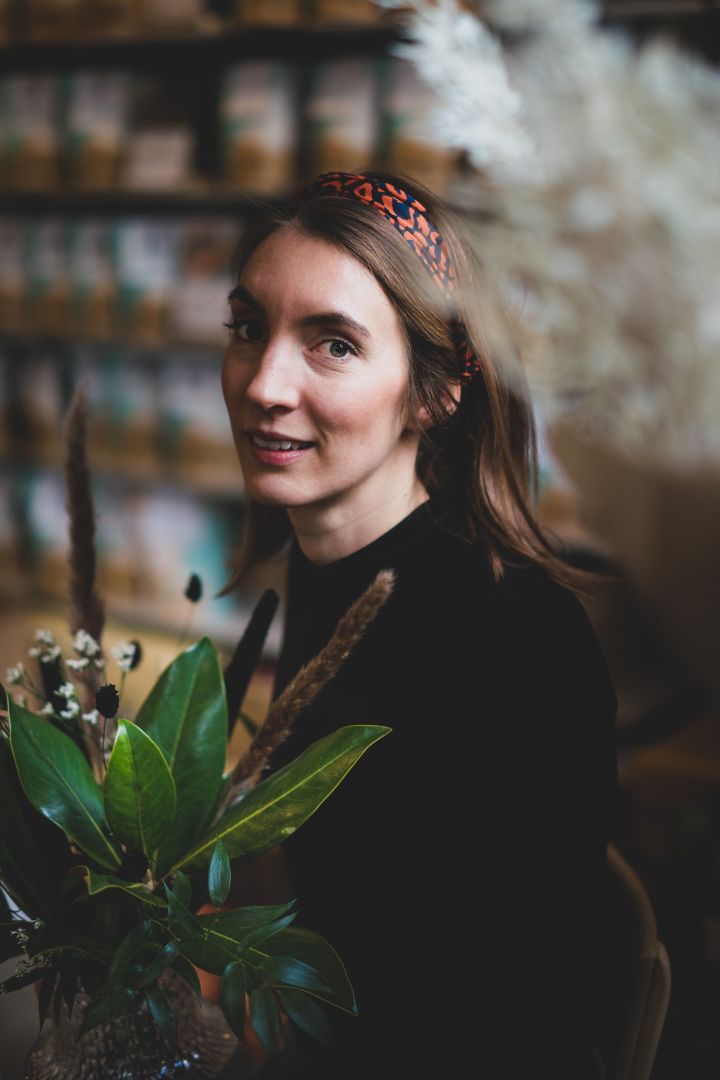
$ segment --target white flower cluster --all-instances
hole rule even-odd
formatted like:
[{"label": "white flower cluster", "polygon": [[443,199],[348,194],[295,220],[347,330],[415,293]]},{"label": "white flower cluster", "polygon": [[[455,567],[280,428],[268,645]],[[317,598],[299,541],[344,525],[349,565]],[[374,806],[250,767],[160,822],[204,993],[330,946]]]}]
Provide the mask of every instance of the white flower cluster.
[{"label": "white flower cluster", "polygon": [[80,711],[80,705],[77,699],[75,687],[72,683],[66,682],[57,689],[56,694],[61,697],[65,698],[66,704],[66,708],[60,711],[59,715],[63,718],[68,719],[73,719],[79,715]]},{"label": "white flower cluster", "polygon": [[61,653],[60,646],[55,643],[54,635],[51,630],[40,629],[36,629],[34,633],[34,640],[38,643],[27,650],[30,657],[36,658],[42,663],[48,663],[60,657]]},{"label": "white flower cluster", "polygon": [[[565,417],[635,455],[684,467],[720,461],[720,317],[715,284],[720,274],[720,74],[660,38],[637,49],[625,35],[595,25],[597,5],[580,0],[474,0],[478,16],[460,8],[456,0],[413,0],[409,29],[416,42],[404,48],[441,100],[438,129],[446,128],[445,142],[464,146],[483,171],[476,184],[477,203],[492,215],[472,228],[493,308],[487,320],[491,343],[498,355],[508,355],[513,332],[502,308],[512,295],[522,297],[521,315],[527,337],[524,358],[534,397],[547,420]],[[522,157],[520,128],[532,152]],[[509,149],[498,135],[507,126]],[[509,31],[502,48],[497,30]]]},{"label": "white flower cluster", "polygon": [[73,648],[78,654],[78,658],[67,658],[66,663],[71,670],[82,671],[92,666],[102,670],[105,666],[105,661],[100,654],[100,645],[91,635],[81,628],[73,637]]},{"label": "white flower cluster", "polygon": [[22,662],[18,662],[18,664],[12,667],[6,668],[6,681],[11,685],[16,685],[22,683],[26,673]]},{"label": "white flower cluster", "polygon": [[130,671],[136,654],[136,645],[129,641],[123,641],[111,648],[111,653],[121,670],[127,673]]}]

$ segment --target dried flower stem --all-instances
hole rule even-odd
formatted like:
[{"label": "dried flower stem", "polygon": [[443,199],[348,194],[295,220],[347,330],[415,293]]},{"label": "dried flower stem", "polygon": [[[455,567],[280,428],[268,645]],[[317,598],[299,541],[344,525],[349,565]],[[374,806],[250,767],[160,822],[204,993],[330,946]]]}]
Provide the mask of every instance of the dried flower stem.
[{"label": "dried flower stem", "polygon": [[379,572],[373,583],[351,606],[339,621],[331,638],[321,651],[299,670],[280,696],[272,705],[262,726],[253,740],[246,754],[238,764],[224,804],[230,803],[238,794],[238,788],[241,784],[243,793],[255,786],[273,751],[288,738],[297,714],[312,701],[323,687],[337,672],[391,594],[395,583],[395,571],[387,569]]},{"label": "dried flower stem", "polygon": [[[104,604],[95,589],[95,518],[87,451],[87,429],[88,403],[84,387],[81,383],[76,389],[69,407],[66,420],[66,445],[65,470],[70,538],[69,569],[70,615],[70,631],[74,634],[83,629],[100,644],[104,621]],[[94,737],[83,731],[83,739],[96,777],[102,777],[103,770],[102,750],[97,745]],[[89,711],[94,705],[92,684],[85,688],[85,710]]]}]

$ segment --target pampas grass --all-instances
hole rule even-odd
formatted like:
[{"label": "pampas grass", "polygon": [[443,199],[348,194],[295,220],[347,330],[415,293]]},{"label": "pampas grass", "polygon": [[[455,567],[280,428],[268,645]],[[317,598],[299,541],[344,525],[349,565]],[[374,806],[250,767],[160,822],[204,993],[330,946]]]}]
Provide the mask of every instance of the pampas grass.
[{"label": "pampas grass", "polygon": [[287,739],[298,714],[311,703],[323,687],[332,679],[363,636],[369,626],[392,593],[395,583],[395,571],[387,569],[379,572],[371,585],[351,606],[339,621],[331,638],[321,651],[300,669],[271,707],[263,724],[235,771],[232,788],[229,792],[228,802],[255,786],[275,749]]},{"label": "pampas grass", "polygon": [[[465,148],[480,172],[462,191],[467,206],[484,211],[469,227],[486,276],[483,286],[488,336],[499,359],[521,349],[533,397],[548,424],[563,420],[641,460],[686,468],[720,461],[720,325],[715,284],[720,274],[720,74],[661,38],[637,48],[623,33],[597,26],[598,5],[584,0],[473,0],[474,13],[452,0],[414,0],[407,28],[414,41],[401,49],[436,92],[435,133],[447,143]],[[508,311],[522,319],[523,337],[520,347]],[[398,7],[394,0],[382,0],[382,7]]]}]

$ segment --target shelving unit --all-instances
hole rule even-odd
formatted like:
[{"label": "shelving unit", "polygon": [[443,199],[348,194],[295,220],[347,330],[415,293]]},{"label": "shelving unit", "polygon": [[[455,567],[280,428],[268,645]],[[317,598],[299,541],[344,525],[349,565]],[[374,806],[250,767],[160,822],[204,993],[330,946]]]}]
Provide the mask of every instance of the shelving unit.
[{"label": "shelving unit", "polygon": [[[108,230],[107,251],[90,252],[108,274],[104,332],[94,335],[74,317],[73,273],[65,273],[64,291],[55,289],[52,272],[46,281],[22,280],[19,292],[26,317],[11,316],[9,255],[0,250],[0,597],[6,604],[59,603],[37,585],[62,573],[61,421],[79,371],[96,373],[102,386],[90,400],[99,425],[113,428],[90,450],[101,518],[121,524],[126,546],[101,546],[100,561],[122,555],[108,607],[129,625],[165,627],[170,637],[178,632],[175,605],[179,583],[155,551],[152,566],[168,574],[168,594],[151,600],[136,586],[148,577],[131,573],[130,526],[149,531],[153,499],[184,516],[173,537],[178,547],[194,529],[198,543],[178,553],[185,577],[204,561],[208,596],[226,580],[222,566],[242,533],[243,491],[227,424],[208,435],[208,415],[225,416],[219,385],[222,338],[186,340],[173,324],[173,297],[197,270],[190,256],[169,275],[161,298],[128,334],[127,296],[133,291],[117,269],[123,230],[138,222],[197,236],[225,231],[229,247],[260,201],[273,203],[322,168],[348,168],[370,160],[418,175],[418,162],[426,161],[428,183],[462,210],[462,183],[468,172],[460,157],[417,144],[410,119],[404,129],[402,83],[395,81],[392,47],[405,33],[401,20],[377,9],[374,18],[357,25],[307,17],[293,25],[240,24],[234,14],[238,5],[214,3],[195,24],[80,40],[0,39],[0,95],[13,79],[55,78],[63,88],[64,106],[48,136],[55,183],[19,183],[2,165],[9,162],[8,137],[0,140],[0,232],[22,221],[33,244],[41,223],[58,221],[63,229],[91,223]],[[242,162],[253,158],[246,146],[239,173],[231,173],[227,133],[242,111],[225,78],[228,70],[260,63],[289,74],[291,125],[285,182],[247,188],[242,181]],[[604,21],[631,29],[638,38],[665,28],[711,58],[720,46],[720,2],[607,0]],[[91,158],[86,176],[74,157],[81,142],[76,116],[70,123],[70,90],[76,75],[123,72],[114,92],[127,97],[125,119],[113,131],[115,163]],[[124,175],[135,136],[160,131],[186,132],[187,160],[171,185],[137,185],[138,177]],[[322,110],[322,72],[330,61],[348,66],[351,96],[371,95],[372,105],[346,122]],[[246,594],[205,620],[206,631],[226,644],[242,629],[251,598]],[[183,379],[195,378],[206,396],[199,443],[186,400],[179,391]],[[219,312],[230,279],[210,241],[214,278],[191,286],[217,295]],[[255,91],[272,112],[273,79],[259,75]],[[153,79],[146,112],[133,111],[133,93]],[[322,138],[328,124],[347,138],[346,144]],[[47,248],[45,262],[59,264],[65,256]],[[56,544],[48,535],[51,506],[55,513]],[[28,402],[39,407],[41,416],[27,416]],[[373,139],[361,128],[373,121]]]}]

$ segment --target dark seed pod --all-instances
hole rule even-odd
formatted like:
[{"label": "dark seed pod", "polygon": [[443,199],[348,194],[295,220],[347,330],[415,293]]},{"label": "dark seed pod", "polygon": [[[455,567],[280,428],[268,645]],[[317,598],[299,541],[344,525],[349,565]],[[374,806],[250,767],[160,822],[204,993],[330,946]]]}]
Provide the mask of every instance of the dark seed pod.
[{"label": "dark seed pod", "polygon": [[119,706],[119,694],[114,684],[110,683],[102,686],[96,691],[95,698],[95,704],[100,714],[107,718],[112,718],[116,716]]},{"label": "dark seed pod", "polygon": [[184,594],[187,599],[194,603],[198,602],[202,595],[202,583],[200,577],[195,573],[191,574]]},{"label": "dark seed pod", "polygon": [[129,643],[134,646],[135,651],[131,662],[129,666],[129,670],[133,670],[137,668],[142,658],[142,649],[141,644],[137,639],[133,639]]}]

